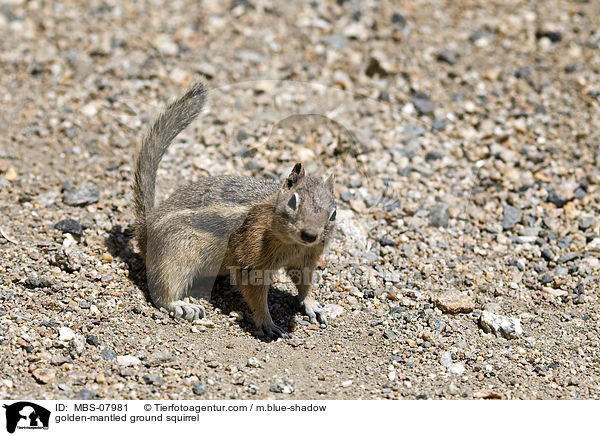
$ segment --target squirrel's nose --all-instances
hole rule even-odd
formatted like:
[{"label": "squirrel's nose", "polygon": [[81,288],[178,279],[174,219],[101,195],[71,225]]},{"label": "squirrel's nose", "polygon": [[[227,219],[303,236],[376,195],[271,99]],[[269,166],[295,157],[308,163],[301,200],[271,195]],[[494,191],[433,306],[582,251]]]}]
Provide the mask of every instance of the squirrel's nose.
[{"label": "squirrel's nose", "polygon": [[317,239],[318,233],[318,232],[313,229],[305,229],[301,231],[301,239],[306,242],[310,242],[309,243],[313,242]]}]

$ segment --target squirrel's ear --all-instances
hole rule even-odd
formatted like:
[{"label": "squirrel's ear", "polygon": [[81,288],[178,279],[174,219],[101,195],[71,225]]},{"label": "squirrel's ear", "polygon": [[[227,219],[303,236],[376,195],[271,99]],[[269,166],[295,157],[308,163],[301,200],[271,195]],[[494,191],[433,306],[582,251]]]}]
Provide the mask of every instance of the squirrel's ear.
[{"label": "squirrel's ear", "polygon": [[305,176],[305,172],[304,167],[301,163],[296,163],[290,174],[287,178],[285,182],[285,185],[288,189],[293,187]]},{"label": "squirrel's ear", "polygon": [[326,184],[330,189],[332,193],[334,191],[335,177],[335,176],[332,172],[327,178],[325,181]]}]

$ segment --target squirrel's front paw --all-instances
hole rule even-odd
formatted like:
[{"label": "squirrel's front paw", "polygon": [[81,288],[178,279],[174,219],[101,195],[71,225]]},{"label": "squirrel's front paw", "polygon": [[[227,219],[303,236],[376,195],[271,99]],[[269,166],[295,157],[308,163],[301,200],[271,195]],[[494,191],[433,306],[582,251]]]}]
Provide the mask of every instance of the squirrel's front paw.
[{"label": "squirrel's front paw", "polygon": [[306,299],[300,303],[303,308],[305,313],[309,318],[309,322],[313,324],[320,324],[327,325],[327,319],[325,311],[317,301],[310,299]]},{"label": "squirrel's front paw", "polygon": [[284,339],[289,339],[291,336],[281,328],[273,323],[267,324],[269,323],[263,323],[258,327],[259,335],[264,336],[270,339],[276,339],[280,337]]},{"label": "squirrel's front paw", "polygon": [[168,310],[174,317],[181,318],[191,321],[205,317],[205,313],[204,307],[200,305],[187,302],[181,300],[177,300],[170,304]]}]

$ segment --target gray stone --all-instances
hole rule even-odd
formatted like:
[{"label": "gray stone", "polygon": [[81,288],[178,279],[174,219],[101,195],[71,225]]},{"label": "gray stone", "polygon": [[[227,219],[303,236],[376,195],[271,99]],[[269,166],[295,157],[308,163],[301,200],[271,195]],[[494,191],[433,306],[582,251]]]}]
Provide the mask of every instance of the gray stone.
[{"label": "gray stone", "polygon": [[418,97],[411,100],[419,115],[429,115],[433,113],[435,109],[435,103],[428,99]]},{"label": "gray stone", "polygon": [[58,222],[54,225],[55,228],[63,233],[69,233],[78,236],[83,236],[83,229],[80,223],[73,219],[68,218],[62,220]]},{"label": "gray stone", "polygon": [[561,256],[557,259],[557,263],[559,264],[566,263],[579,258],[580,257],[579,254],[572,252],[571,252]]},{"label": "gray stone", "polygon": [[84,206],[98,202],[100,198],[100,193],[98,187],[94,186],[90,186],[85,188],[77,190],[75,189],[66,189],[63,196],[63,202],[68,205],[73,206]]},{"label": "gray stone", "polygon": [[519,235],[524,236],[535,236],[537,237],[541,230],[541,228],[537,227],[522,227],[518,232]]},{"label": "gray stone", "polygon": [[403,134],[407,136],[414,137],[421,136],[425,134],[426,130],[424,127],[420,126],[416,126],[412,124],[406,124],[403,130]]},{"label": "gray stone", "polygon": [[443,62],[447,63],[450,65],[454,65],[457,61],[458,57],[458,53],[456,51],[449,49],[446,48],[439,52],[437,56],[437,60]]},{"label": "gray stone", "polygon": [[332,47],[337,49],[341,49],[345,47],[347,41],[345,36],[340,34],[333,34],[331,35],[327,35],[322,38],[324,42]]},{"label": "gray stone", "polygon": [[206,393],[207,389],[207,385],[204,381],[200,381],[196,383],[195,383],[193,387],[192,388],[193,393],[196,395],[200,396]]},{"label": "gray stone", "polygon": [[542,38],[546,38],[550,40],[552,42],[559,42],[562,40],[562,36],[561,32],[552,30],[539,30],[537,31],[536,32],[536,38],[540,39]]},{"label": "gray stone", "polygon": [[409,158],[413,158],[421,149],[421,146],[418,140],[412,140],[408,141],[404,150],[405,155]]},{"label": "gray stone", "polygon": [[70,273],[80,270],[85,257],[81,252],[74,248],[65,248],[61,247],[52,254],[49,260],[50,264],[57,266],[63,270]]},{"label": "gray stone", "polygon": [[447,227],[449,218],[449,207],[446,203],[437,202],[431,209],[429,213],[429,224],[434,227]]},{"label": "gray stone", "polygon": [[79,334],[76,334],[74,338],[71,342],[69,348],[69,350],[72,356],[77,357],[75,356],[79,356],[84,353],[86,341],[84,336]]},{"label": "gray stone", "polygon": [[162,385],[164,381],[162,375],[158,374],[145,374],[143,377],[144,382],[147,384],[151,385],[158,386]]},{"label": "gray stone", "polygon": [[513,339],[523,335],[523,330],[521,325],[521,321],[517,319],[495,314],[484,310],[481,315],[479,322],[480,327],[487,333],[492,333],[499,337],[503,337],[507,339]]},{"label": "gray stone", "polygon": [[414,216],[409,219],[407,224],[410,231],[418,231],[424,228],[425,226],[425,221],[420,218]]},{"label": "gray stone", "polygon": [[96,394],[89,390],[84,388],[79,391],[74,397],[78,400],[92,400],[96,398]]},{"label": "gray stone", "polygon": [[45,288],[49,288],[52,287],[52,283],[50,280],[46,279],[41,279],[37,277],[28,277],[24,282],[24,286],[29,289]]},{"label": "gray stone", "polygon": [[292,394],[295,390],[295,381],[287,377],[275,377],[274,384],[270,386],[270,391],[275,393]]},{"label": "gray stone", "polygon": [[444,131],[446,128],[446,123],[444,119],[443,119],[438,118],[434,120],[432,126],[432,130],[437,131]]},{"label": "gray stone", "polygon": [[430,315],[427,319],[427,323],[429,327],[435,331],[442,332],[444,331],[446,326],[444,322],[440,317],[432,315]]},{"label": "gray stone", "polygon": [[505,206],[503,212],[502,229],[507,230],[512,229],[521,219],[521,211],[519,207],[509,206]]},{"label": "gray stone", "polygon": [[554,259],[554,255],[550,248],[546,247],[541,250],[541,257],[547,261],[551,261]]},{"label": "gray stone", "polygon": [[517,159],[517,154],[513,151],[503,146],[493,142],[490,146],[490,155],[499,159],[506,163],[514,163]]},{"label": "gray stone", "polygon": [[566,275],[568,272],[568,268],[562,266],[555,268],[555,269],[553,273],[555,276],[559,276]]},{"label": "gray stone", "polygon": [[395,12],[392,16],[391,20],[393,24],[399,27],[404,27],[407,23],[407,21],[403,14],[399,13],[400,12]]},{"label": "gray stone", "polygon": [[549,190],[546,202],[547,201],[556,205],[557,207],[562,208],[568,201],[568,199],[564,196],[560,194],[553,190]]},{"label": "gray stone", "polygon": [[384,338],[388,339],[393,340],[397,339],[398,336],[393,330],[389,329],[385,329],[383,333]]},{"label": "gray stone", "polygon": [[259,64],[265,60],[266,56],[264,53],[252,50],[240,49],[235,54],[236,59],[248,62],[250,63]]},{"label": "gray stone", "polygon": [[592,217],[588,216],[581,219],[579,223],[579,229],[582,230],[586,230],[593,226],[594,222],[594,217]]},{"label": "gray stone", "polygon": [[116,354],[114,351],[114,350],[108,348],[104,348],[101,353],[103,359],[106,360],[113,360],[116,358]]}]

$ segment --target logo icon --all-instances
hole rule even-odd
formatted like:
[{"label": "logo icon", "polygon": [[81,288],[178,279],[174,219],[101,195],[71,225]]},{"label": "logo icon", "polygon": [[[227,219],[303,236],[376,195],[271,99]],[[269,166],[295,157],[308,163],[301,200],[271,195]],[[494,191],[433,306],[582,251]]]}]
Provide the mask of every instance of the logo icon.
[{"label": "logo icon", "polygon": [[10,405],[2,405],[6,410],[6,426],[8,433],[14,433],[17,428],[22,429],[48,429],[51,412],[43,407],[31,402],[21,401],[23,402],[17,402]]}]

